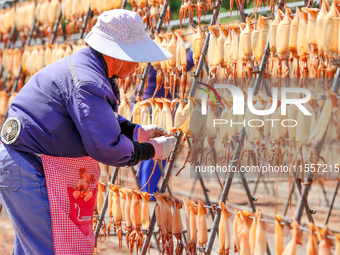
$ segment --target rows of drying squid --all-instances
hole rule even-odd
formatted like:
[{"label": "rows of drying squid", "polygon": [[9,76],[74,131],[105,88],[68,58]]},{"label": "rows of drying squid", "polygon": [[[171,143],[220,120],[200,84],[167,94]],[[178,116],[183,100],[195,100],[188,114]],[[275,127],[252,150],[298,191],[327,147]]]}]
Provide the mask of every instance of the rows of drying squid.
[{"label": "rows of drying squid", "polygon": [[[255,116],[247,107],[244,115],[233,115],[233,100],[226,90],[220,93],[223,102],[222,111],[218,114],[217,107],[213,100],[207,100],[207,115],[201,115],[202,102],[200,98],[189,97],[186,103],[179,99],[170,100],[166,99],[151,98],[142,101],[139,97],[131,112],[131,104],[127,98],[123,97],[117,112],[128,119],[132,118],[133,123],[145,125],[154,124],[164,127],[170,132],[180,130],[192,138],[191,160],[193,164],[201,157],[202,164],[210,162],[215,165],[222,163],[227,166],[233,152],[231,148],[235,138],[240,132],[243,126],[239,123],[245,123],[246,138],[245,142],[245,148],[241,153],[239,165],[248,153],[251,157],[252,161],[247,164],[260,166],[260,160],[266,160],[262,164],[267,163],[273,166],[278,165],[304,165],[308,163],[316,163],[338,164],[331,156],[339,152],[339,148],[336,144],[339,139],[338,131],[340,127],[340,113],[338,105],[338,100],[335,93],[329,91],[326,100],[312,100],[304,105],[311,115],[306,115],[294,105],[288,105],[287,110],[287,116],[281,116],[281,106],[272,114],[268,116]],[[261,93],[252,100],[255,110],[269,110],[273,104],[272,100]],[[323,153],[324,157],[320,156],[316,151],[317,145],[322,139],[326,139]],[[297,121],[297,125],[293,127],[286,127],[281,124],[286,119],[292,119]],[[262,120],[263,126],[251,127],[247,124],[254,119],[258,122]],[[228,120],[228,124],[214,126],[214,119]],[[218,143],[222,143],[223,148],[223,153],[218,153],[215,149]],[[205,140],[209,145],[209,151],[205,153],[204,144]],[[240,124],[230,125],[231,122]],[[278,121],[265,121],[270,119]]]},{"label": "rows of drying squid", "polygon": [[[249,17],[245,23],[209,26],[210,37],[207,60],[210,68],[209,74],[213,78],[248,78],[255,77],[255,67],[261,63],[267,40],[270,42],[270,55],[265,74],[266,78],[333,78],[337,67],[332,65],[330,60],[338,57],[338,44],[339,16],[337,2],[334,0],[330,9],[326,1],[323,1],[321,9],[311,8],[297,8],[294,15],[288,6],[285,15],[279,10],[274,20],[268,20],[260,15],[256,22],[251,22]],[[186,35],[179,30],[165,34],[156,34],[155,40],[174,55],[170,60],[152,63],[157,73],[157,90],[163,85],[166,93],[173,92],[181,84],[181,88],[185,88],[188,79],[186,73],[186,54],[185,47]],[[193,29],[194,34],[192,38],[193,57],[196,69],[203,47],[206,35],[198,24],[197,29]],[[245,79],[240,86],[245,87],[247,84]]]},{"label": "rows of drying squid", "polygon": [[[198,20],[198,24],[200,24],[201,20],[201,16],[204,14],[205,17],[207,11],[209,10],[213,10],[214,8],[214,4],[212,0],[197,0],[196,2],[193,0],[182,0],[182,2],[179,15],[180,25],[181,27],[182,23],[182,19],[186,19],[187,18],[191,21],[194,16],[196,11],[196,15]],[[275,0],[266,1],[260,0],[255,0],[257,1],[253,1],[253,5],[256,11],[260,6],[265,7],[267,3],[267,5],[270,6],[272,12],[274,12],[275,4]],[[236,1],[237,10],[240,10],[241,6],[245,7],[245,1],[243,0],[236,0],[235,3]],[[233,8],[234,4],[234,0],[230,0],[230,13],[232,13]],[[246,5],[249,5],[249,0],[248,0]]]},{"label": "rows of drying squid", "polygon": [[[76,44],[52,44],[46,43],[46,45],[26,46],[23,52],[20,48],[12,49],[3,49],[3,55],[0,54],[0,63],[2,63],[4,69],[7,73],[6,87],[8,91],[4,90],[0,91],[0,123],[2,120],[3,116],[6,112],[7,107],[12,101],[17,94],[17,93],[30,78],[33,75],[41,69],[50,64],[64,57],[68,56],[81,49],[86,47],[83,40],[81,40]],[[8,90],[10,90],[19,74],[20,67],[22,70],[18,85],[17,92],[14,92],[9,95]],[[1,77],[0,84],[4,83]]]},{"label": "rows of drying squid", "polygon": [[[201,202],[196,203],[186,198],[181,199],[164,194],[154,194],[156,200],[155,211],[159,236],[158,241],[162,254],[183,254],[184,250],[188,254],[197,254],[197,248],[204,248],[208,240],[208,231],[206,219],[207,207]],[[109,183],[109,214],[110,220],[107,230],[104,223],[102,227],[103,234],[109,237],[112,224],[119,240],[119,248],[122,249],[123,229],[125,230],[127,246],[132,254],[134,250],[138,253],[141,249],[145,237],[144,233],[149,229],[150,221],[148,202],[152,195],[147,193],[122,187]],[[232,210],[221,201],[218,206],[214,204],[213,208],[221,210],[221,216],[219,224],[219,254],[229,254],[229,249],[242,254],[261,255],[266,253],[267,242],[266,233],[266,225],[260,210],[253,214],[245,210]],[[296,254],[298,244],[303,245],[302,233],[296,220],[291,223],[292,232],[290,241],[285,245],[283,235],[284,222],[280,216],[275,215],[275,248],[278,255],[284,254],[289,255]],[[332,254],[331,249],[334,245],[333,241],[328,237],[332,235],[327,226],[322,229],[311,223],[309,227],[309,238],[306,247],[306,254],[313,255],[325,255]],[[97,203],[97,212],[101,211],[103,204],[106,185],[100,182],[98,186]],[[334,255],[340,255],[340,234],[335,234],[336,243]],[[186,226],[186,245],[182,239],[184,225]],[[185,215],[183,224],[181,214],[184,210]],[[232,215],[235,215],[231,225]],[[96,226],[96,219],[93,226]]]},{"label": "rows of drying squid", "polygon": [[[41,0],[36,3],[33,1],[18,3],[12,7],[0,10],[0,41],[8,42],[9,34],[14,25],[20,33],[20,38],[22,42],[26,39],[36,17],[37,22],[36,25],[40,31],[40,37],[51,36],[53,26],[58,18],[61,10],[62,12],[62,18],[66,18],[66,36],[80,31],[86,14],[87,14],[90,5],[94,15],[86,28],[87,33],[96,22],[98,15],[105,11],[122,8],[123,0],[112,1],[104,0],[50,0]],[[138,1],[134,0],[129,1],[134,10],[142,16],[143,21],[147,28],[154,28],[156,25],[160,15],[160,12],[164,4],[164,0],[151,0],[153,1],[142,0]],[[165,21],[170,23],[170,10],[168,7],[168,10]],[[58,34],[62,36],[62,25],[60,21],[58,28]]]},{"label": "rows of drying squid", "polygon": [[[67,0],[63,1],[53,0],[51,1],[43,0],[35,4],[34,1],[19,3],[12,7],[4,10],[0,10],[0,40],[6,44],[9,39],[9,35],[14,24],[19,32],[19,36],[23,46],[36,16],[37,21],[36,26],[39,27],[40,37],[50,37],[52,34],[52,28],[59,15],[61,9],[63,17],[67,19],[66,30],[66,35],[78,32],[82,24],[84,16],[87,12],[90,5],[95,15],[91,21],[94,26],[97,17],[101,12],[116,8],[120,8],[123,1],[118,1],[94,0],[90,1]],[[5,49],[0,52],[0,62],[7,73],[6,87],[11,88],[19,74],[22,65],[22,72],[19,82],[18,91],[23,85],[33,74],[49,64],[54,62],[59,59],[69,55],[84,47],[84,43],[81,39],[76,46],[70,43],[60,44],[49,44],[37,46],[27,46],[23,49],[18,48],[14,49]],[[163,5],[163,1],[134,1],[132,0],[128,2],[133,6],[134,10],[140,13],[147,27],[154,27],[159,18],[159,13]],[[8,102],[8,94],[4,91],[0,91],[0,114],[4,115]],[[58,29],[58,34],[62,35],[62,24],[60,23]],[[169,7],[166,21],[170,21],[170,10]],[[10,103],[16,94],[12,93]],[[33,37],[37,38],[37,33],[33,33]],[[4,85],[1,77],[0,85]],[[91,26],[87,26],[87,32]]]},{"label": "rows of drying squid", "polygon": [[[27,40],[35,18],[37,22],[33,31],[33,40],[39,35],[41,39],[46,37],[51,38],[53,27],[61,11],[62,15],[62,19],[66,18],[66,27],[65,25],[66,38],[73,33],[80,32],[84,20],[90,6],[94,16],[88,20],[85,31],[89,32],[90,28],[96,23],[97,18],[103,11],[107,11],[112,9],[121,8],[123,0],[116,1],[98,0],[41,0],[36,3],[34,1],[18,3],[5,9],[0,9],[0,41],[7,45],[9,40],[13,41],[17,38],[10,38],[10,32],[15,26],[22,44],[25,45]],[[81,48],[85,47],[83,40],[80,40],[76,46],[70,43],[60,44],[49,44],[37,46],[26,46],[22,49],[5,49],[0,52],[0,63],[7,74],[5,84],[2,76],[0,80],[0,85],[3,89],[5,85],[7,91],[0,91],[0,119],[1,121],[6,111],[7,106],[13,99],[17,93],[15,92],[9,97],[8,93],[17,78],[19,78],[18,92],[30,77],[45,66],[59,59],[70,55]],[[146,28],[154,29],[160,17],[160,12],[164,4],[164,0],[141,0],[137,1],[133,0],[127,2],[132,6],[134,11],[138,12],[143,18]],[[57,35],[63,35],[62,22],[59,22],[57,29]],[[168,7],[166,14],[165,21],[170,23],[170,8]],[[18,77],[21,66],[22,68],[21,76]]]},{"label": "rows of drying squid", "polygon": [[[294,15],[290,8],[286,7],[285,14],[278,8],[274,20],[270,20],[260,15],[258,19],[251,21],[248,16],[246,23],[220,25],[216,25],[209,27],[210,36],[209,49],[207,60],[210,68],[210,75],[214,77],[237,78],[255,77],[254,66],[260,65],[267,41],[268,39],[270,43],[270,56],[265,75],[265,77],[278,78],[320,78],[324,77],[329,78],[334,76],[337,67],[332,65],[330,60],[338,57],[340,49],[338,45],[340,41],[338,37],[339,33],[339,10],[338,1],[333,1],[331,7],[326,0],[323,1],[320,9],[303,7],[301,10],[297,7]],[[205,34],[199,24],[195,30],[192,42],[195,62],[197,63],[201,54],[204,42]]]},{"label": "rows of drying squid", "polygon": [[[196,14],[198,21],[199,25],[200,23],[202,14],[206,15],[207,10],[213,10],[214,3],[213,5],[212,0],[197,0],[195,4],[195,0],[182,0],[182,2],[179,14],[180,26],[182,25],[182,19],[187,19],[185,18],[192,19],[196,10]],[[230,10],[231,8],[232,10],[232,4],[231,6]]]},{"label": "rows of drying squid", "polygon": [[[297,8],[294,15],[288,6],[284,15],[279,9],[274,20],[268,20],[260,15],[256,22],[252,22],[248,18],[246,23],[213,26],[209,27],[210,37],[207,59],[210,69],[209,74],[211,78],[209,82],[214,83],[214,78],[224,78],[224,83],[231,82],[237,85],[247,94],[250,83],[250,78],[256,77],[254,67],[261,63],[267,40],[270,45],[270,55],[265,74],[265,78],[281,78],[276,80],[270,80],[270,86],[279,87],[290,83],[296,86],[304,87],[315,92],[312,100],[304,105],[313,116],[304,116],[294,105],[288,108],[288,119],[295,119],[299,124],[294,128],[286,128],[276,123],[272,128],[269,121],[259,128],[249,128],[246,124],[246,132],[255,149],[247,148],[247,152],[258,155],[262,153],[274,165],[278,165],[285,161],[291,164],[298,162],[302,165],[307,162],[316,163],[330,160],[318,156],[315,148],[322,139],[327,131],[326,141],[328,145],[339,140],[337,134],[340,126],[337,95],[327,90],[336,71],[336,66],[332,65],[331,60],[338,57],[340,47],[338,47],[339,14],[337,1],[333,1],[331,8],[327,1],[322,1],[321,9],[311,8]],[[174,55],[170,60],[152,63],[157,73],[156,81],[157,85],[155,93],[164,85],[165,94],[172,93],[179,87],[182,91],[183,98],[188,80],[186,72],[186,53],[184,43],[187,35],[179,30],[166,34],[156,34],[155,40]],[[230,149],[230,143],[241,130],[241,125],[232,127],[220,128],[220,133],[207,125],[206,132],[204,128],[199,133],[198,137],[205,133],[210,141],[211,152],[214,156],[214,138],[218,137],[222,140],[227,152],[223,159],[228,160],[231,154]],[[193,56],[196,69],[201,55],[206,35],[199,24],[192,37]],[[230,94],[223,92],[223,113],[215,118],[230,119],[240,122],[244,120],[232,114],[232,98]],[[259,110],[268,110],[272,104],[272,100],[260,91],[259,95],[253,99],[255,108]],[[153,111],[159,107],[150,100],[137,105],[143,105],[145,117],[147,107],[151,104]],[[169,130],[178,129],[177,123],[174,119],[175,124],[171,121],[161,124]],[[212,102],[208,103],[208,117],[210,121],[216,108]],[[269,117],[283,121],[279,107],[275,113]],[[246,122],[250,119],[259,119],[246,109]],[[313,100],[321,94],[326,94],[327,100]],[[162,103],[165,108],[164,112],[169,112],[168,104],[175,105],[171,102]],[[194,99],[192,110],[195,104],[200,106],[199,100]],[[270,142],[271,147],[265,146],[262,141]],[[307,80],[302,78],[320,78],[317,80]],[[155,124],[159,118],[155,117],[151,122]],[[325,154],[330,155],[327,150],[333,149],[327,146]],[[181,102],[179,109],[181,112],[184,107]],[[231,78],[247,78],[240,81]],[[290,82],[288,78],[298,78]],[[255,163],[259,163],[259,159],[254,159]],[[190,133],[196,134],[190,130],[186,131]],[[199,120],[205,122],[204,117]],[[122,107],[128,104],[123,102]],[[266,153],[262,151],[267,147]]]},{"label": "rows of drying squid", "polygon": [[[274,20],[270,20],[260,15],[256,21],[251,21],[248,17],[246,23],[215,25],[208,28],[210,35],[209,45],[206,60],[209,66],[209,78],[223,78],[227,80],[233,78],[251,78],[256,76],[256,68],[260,65],[268,39],[270,44],[270,55],[264,77],[268,78],[333,78],[337,67],[331,64],[331,60],[337,58],[340,50],[338,46],[339,14],[337,1],[333,1],[331,8],[327,1],[323,1],[321,9],[313,8],[296,8],[296,13],[292,14],[291,8],[287,7],[285,15],[278,9]],[[164,85],[165,94],[172,93],[179,87],[183,90],[183,98],[188,80],[186,66],[187,65],[185,44],[188,35],[180,30],[163,34],[156,34],[154,40],[173,54],[173,58],[166,61],[152,63],[157,73],[157,87],[155,93]],[[196,70],[204,45],[206,34],[199,25],[193,31],[192,39],[187,40],[192,42],[193,56]],[[239,86],[245,89],[248,84],[244,79]],[[282,82],[273,82],[273,86],[281,86]],[[326,80],[326,88],[330,84]],[[128,80],[125,84],[132,84]],[[189,2],[185,0],[184,5]],[[124,91],[128,90],[126,85]]]},{"label": "rows of drying squid", "polygon": [[54,44],[46,43],[46,45],[25,46],[24,50],[19,48],[13,49],[3,49],[2,64],[5,71],[9,74],[18,77],[21,65],[23,74],[30,77],[37,72],[46,66],[64,57],[68,56],[85,47],[86,47],[83,40],[79,40],[77,44],[66,43],[64,44]]}]

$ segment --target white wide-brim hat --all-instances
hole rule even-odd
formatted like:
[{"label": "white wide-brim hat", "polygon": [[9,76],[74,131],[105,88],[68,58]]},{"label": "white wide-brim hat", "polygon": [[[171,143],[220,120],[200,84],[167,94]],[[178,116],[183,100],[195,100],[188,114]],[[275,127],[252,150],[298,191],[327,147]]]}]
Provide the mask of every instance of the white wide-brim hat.
[{"label": "white wide-brim hat", "polygon": [[121,9],[116,9],[114,10],[107,11],[99,15],[97,22],[85,39],[86,43],[97,51],[105,55],[121,60],[132,62],[156,62],[168,59],[172,57],[172,54],[152,40],[145,31],[142,19],[138,13]]}]

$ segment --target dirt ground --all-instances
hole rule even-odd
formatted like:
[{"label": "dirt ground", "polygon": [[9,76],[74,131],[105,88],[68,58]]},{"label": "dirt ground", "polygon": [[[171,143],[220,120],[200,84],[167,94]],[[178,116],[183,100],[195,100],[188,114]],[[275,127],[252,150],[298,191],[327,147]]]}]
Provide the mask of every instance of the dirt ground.
[{"label": "dirt ground", "polygon": [[[277,187],[274,179],[267,180],[263,179],[258,186],[255,196],[257,199],[255,203],[256,208],[260,208],[268,219],[273,219],[273,215],[276,213],[283,215],[290,188],[287,180],[279,180]],[[328,181],[323,184],[325,192],[324,194],[320,184],[314,183],[310,192],[308,199],[311,210],[317,210],[313,216],[315,223],[321,226],[324,226],[325,221],[336,183],[336,181]],[[200,184],[201,183],[190,177],[188,165],[178,177],[172,177],[169,185],[173,194],[179,197],[184,196],[197,201],[198,199],[204,202],[205,198]],[[3,209],[0,215],[0,254],[11,254],[14,242],[14,231],[10,221]],[[246,194],[241,183],[241,179],[235,178],[232,185],[228,198],[229,202],[241,208],[251,211]],[[129,254],[125,241],[125,236],[123,236],[123,249],[119,252],[117,237],[111,236],[107,242],[103,244],[104,238],[100,241],[97,253],[102,255],[111,254]],[[218,203],[221,189],[216,179],[203,179],[208,190],[209,197],[212,203]],[[340,231],[340,203],[338,194],[335,200],[334,207],[328,225],[333,230]],[[271,254],[275,254],[274,231],[274,224],[270,223],[266,223],[267,233],[267,239]],[[286,217],[291,219],[294,216],[298,197],[296,189],[292,197],[292,205],[288,209]],[[129,171],[128,177],[125,173],[120,175],[121,185],[123,186],[133,181],[132,177],[133,173]],[[175,164],[175,174],[181,167],[186,155],[185,149]],[[304,232],[304,246],[299,246],[297,254],[305,253],[305,248],[307,241],[308,233]],[[156,245],[155,239],[152,238],[150,254],[159,254]],[[289,242],[290,230],[285,226],[285,244]],[[215,238],[214,246],[212,254],[218,254],[218,238]],[[249,180],[250,191],[253,192],[255,186],[254,179]],[[208,213],[207,218],[208,230],[212,225],[212,218]],[[149,202],[149,210],[151,216],[155,204],[154,202]],[[302,222],[307,224],[308,220],[304,211]],[[183,228],[185,229],[184,216],[184,209],[182,215]],[[276,187],[278,191],[277,198],[275,195]],[[105,218],[106,224],[109,222],[109,218]],[[105,182],[104,170],[103,172],[103,179]],[[229,254],[233,254],[231,250]]]}]

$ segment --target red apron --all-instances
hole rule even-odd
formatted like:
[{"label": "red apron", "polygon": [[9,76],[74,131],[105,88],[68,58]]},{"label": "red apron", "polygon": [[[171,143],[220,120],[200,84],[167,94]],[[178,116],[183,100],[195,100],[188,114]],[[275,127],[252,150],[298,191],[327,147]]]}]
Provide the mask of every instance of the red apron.
[{"label": "red apron", "polygon": [[86,254],[92,255],[94,250],[95,242],[95,238],[92,229],[92,223],[98,182],[100,174],[100,170],[98,162],[89,157],[73,158],[65,158],[42,155],[41,157],[45,174],[51,214],[54,247],[56,255]]}]

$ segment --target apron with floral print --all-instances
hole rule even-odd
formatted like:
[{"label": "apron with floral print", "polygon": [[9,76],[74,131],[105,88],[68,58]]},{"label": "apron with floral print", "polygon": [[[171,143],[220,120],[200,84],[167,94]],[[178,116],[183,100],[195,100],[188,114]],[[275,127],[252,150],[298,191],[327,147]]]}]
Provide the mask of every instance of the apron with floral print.
[{"label": "apron with floral print", "polygon": [[45,174],[51,214],[53,235],[54,248],[57,255],[62,254],[68,255],[75,254],[93,254],[95,243],[95,239],[92,226],[93,215],[97,191],[97,187],[100,174],[100,170],[98,162],[89,157],[74,158],[52,157],[53,156],[42,155],[41,157]]}]

